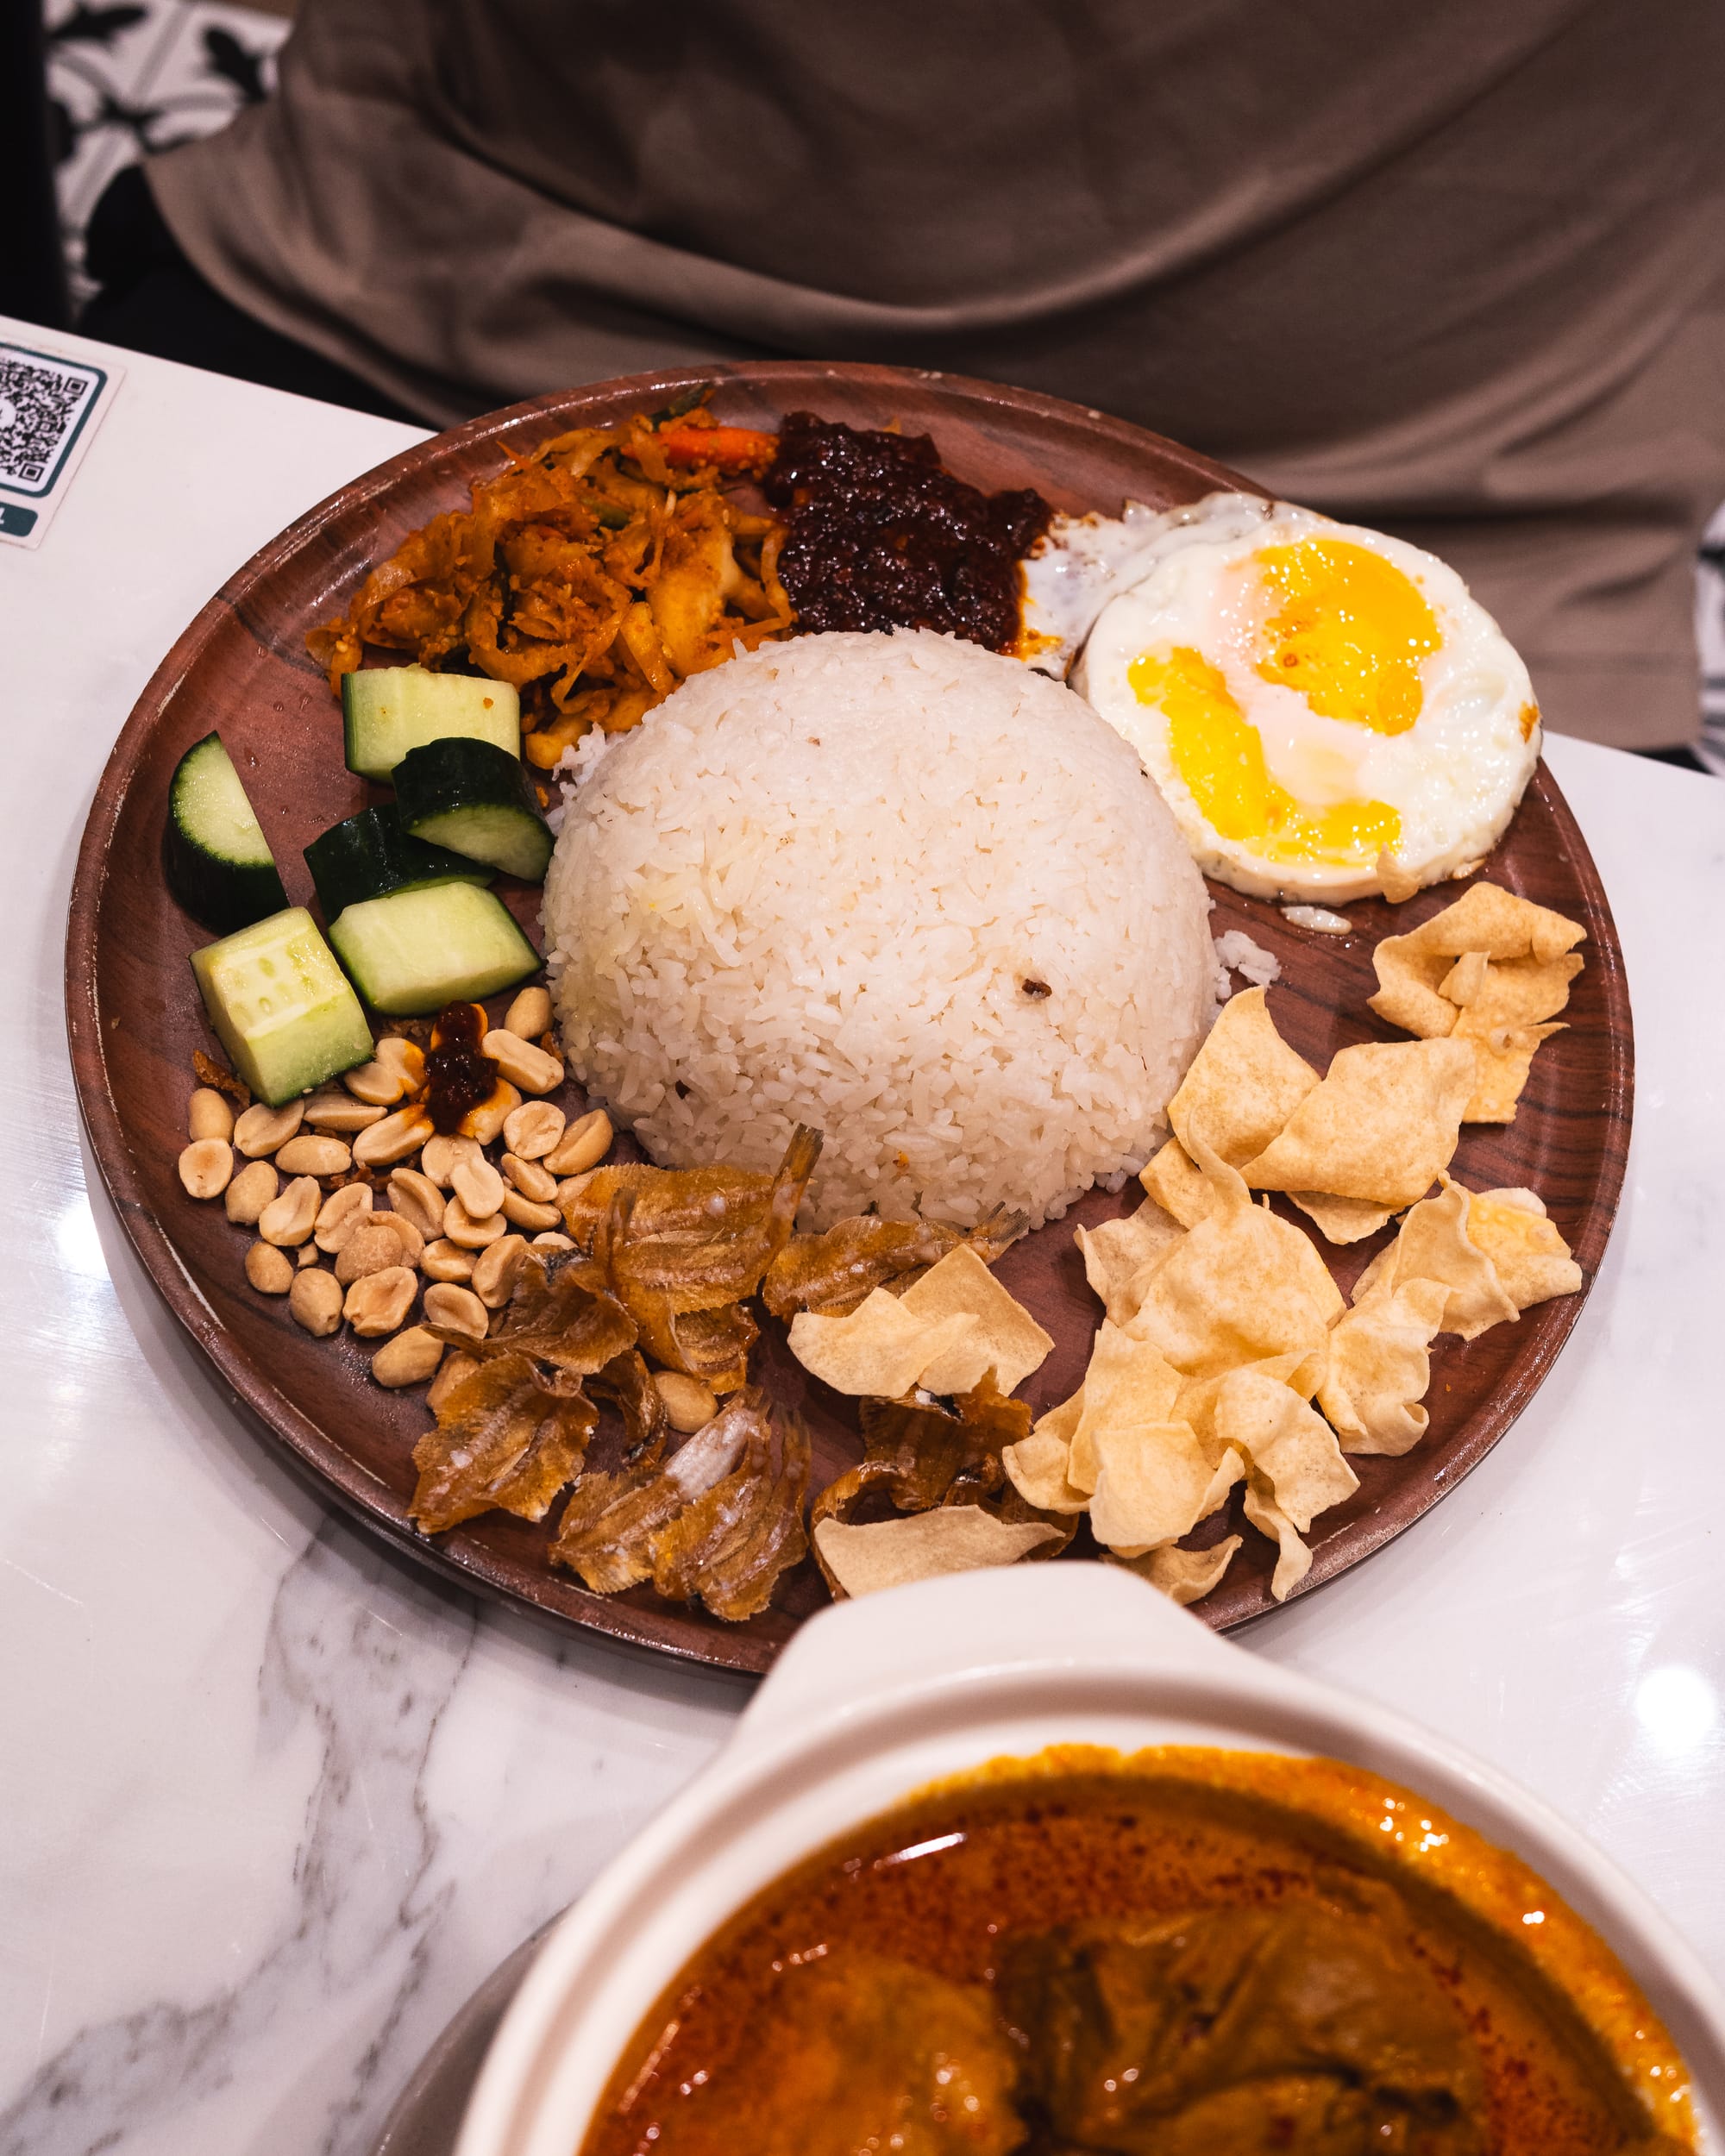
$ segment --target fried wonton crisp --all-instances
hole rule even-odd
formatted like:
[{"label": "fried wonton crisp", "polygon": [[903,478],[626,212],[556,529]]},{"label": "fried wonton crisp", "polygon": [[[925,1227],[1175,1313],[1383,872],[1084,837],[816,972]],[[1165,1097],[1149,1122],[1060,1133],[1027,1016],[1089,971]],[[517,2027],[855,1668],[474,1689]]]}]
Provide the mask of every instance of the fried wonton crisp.
[{"label": "fried wonton crisp", "polygon": [[1392,1292],[1410,1280],[1440,1282],[1446,1291],[1441,1330],[1470,1340],[1496,1324],[1515,1319],[1520,1312],[1505,1290],[1490,1259],[1469,1236],[1467,1228],[1471,1194],[1463,1186],[1447,1179],[1442,1194],[1415,1206],[1408,1213],[1396,1239],[1368,1266],[1354,1286],[1356,1307],[1382,1289]]},{"label": "fried wonton crisp", "polygon": [[1453,1155],[1475,1075],[1474,1053],[1467,1044],[1448,1040],[1424,1040],[1399,1044],[1362,1044],[1338,1051],[1322,1082],[1301,1101],[1284,1129],[1241,1171],[1252,1188],[1327,1194],[1395,1210],[1421,1199]]},{"label": "fried wonton crisp", "polygon": [[1096,1540],[1122,1554],[1135,1555],[1184,1535],[1218,1508],[1245,1470],[1240,1453],[1230,1448],[1214,1463],[1189,1425],[1176,1420],[1147,1424],[1110,1423],[1099,1429],[1094,1439],[1098,1476],[1088,1513]]},{"label": "fried wonton crisp", "polygon": [[[937,1323],[966,1313],[976,1321],[972,1338],[926,1367],[919,1382],[931,1392],[950,1395],[971,1389],[987,1376],[1001,1393],[1010,1393],[1040,1365],[1054,1344],[1051,1337],[1001,1285],[972,1246],[961,1244],[936,1264],[900,1296],[900,1306],[925,1322]],[[969,1359],[974,1356],[984,1357],[978,1368]]]},{"label": "fried wonton crisp", "polygon": [[1234,1534],[1205,1550],[1189,1551],[1173,1544],[1163,1545],[1133,1559],[1113,1558],[1164,1592],[1178,1605],[1185,1606],[1203,1599],[1220,1584],[1243,1539]]},{"label": "fried wonton crisp", "polygon": [[1377,1288],[1343,1316],[1332,1332],[1327,1370],[1319,1391],[1319,1403],[1346,1452],[1397,1457],[1405,1453],[1426,1434],[1429,1416],[1421,1403],[1430,1382],[1429,1344],[1441,1326],[1450,1292],[1441,1282],[1415,1278],[1393,1288]]},{"label": "fried wonton crisp", "polygon": [[[1442,1037],[1452,1029],[1459,997],[1452,1002],[1442,992],[1458,961],[1472,955],[1501,963],[1527,961],[1540,968],[1555,968],[1586,936],[1583,925],[1484,881],[1406,935],[1383,939],[1375,949],[1374,963],[1380,985],[1370,1005],[1385,1020],[1421,1037]],[[1565,995],[1578,961],[1560,974]],[[1462,980],[1478,986],[1486,976],[1471,968]]]},{"label": "fried wonton crisp", "polygon": [[1058,1528],[1038,1521],[1007,1522],[974,1505],[963,1504],[877,1522],[849,1523],[830,1517],[817,1522],[813,1539],[825,1571],[848,1595],[855,1596],[941,1575],[1012,1564],[1061,1538]]},{"label": "fried wonton crisp", "polygon": [[1139,1307],[1126,1329],[1136,1338],[1151,1342],[1183,1377],[1208,1376],[1284,1352],[1320,1350],[1345,1303],[1333,1280],[1308,1235],[1252,1200],[1241,1177],[1212,1155],[1201,1163],[1218,1191],[1215,1208],[1154,1263],[1143,1283]]},{"label": "fried wonton crisp", "polygon": [[1536,1048],[1559,1027],[1546,1024],[1566,1006],[1571,981],[1585,962],[1572,947],[1585,937],[1582,925],[1489,883],[1480,883],[1408,935],[1381,941],[1373,955],[1380,987],[1370,1005],[1385,1020],[1423,1038],[1457,1037],[1474,1044],[1479,1074],[1464,1120],[1511,1122]]},{"label": "fried wonton crisp", "polygon": [[1001,1461],[1013,1487],[1026,1501],[1040,1511],[1074,1515],[1087,1509],[1091,1493],[1073,1484],[1069,1475],[1072,1438],[1082,1407],[1082,1392],[1040,1420],[1026,1438],[1005,1448]]},{"label": "fried wonton crisp", "polygon": [[1221,1383],[1216,1401],[1216,1438],[1248,1461],[1254,1482],[1265,1487],[1279,1509],[1302,1534],[1318,1513],[1342,1501],[1358,1488],[1358,1478],[1346,1463],[1330,1426],[1291,1387],[1258,1370],[1245,1369],[1231,1373]]},{"label": "fried wonton crisp", "polygon": [[919,1317],[885,1288],[875,1288],[851,1313],[839,1318],[801,1311],[792,1319],[788,1335],[790,1349],[806,1369],[837,1391],[857,1396],[901,1397],[918,1387],[928,1365],[964,1348],[977,1332],[977,1320],[969,1312],[956,1312],[936,1321]]},{"label": "fried wonton crisp", "polygon": [[1170,1124],[1189,1155],[1195,1156],[1197,1142],[1206,1144],[1230,1166],[1239,1167],[1264,1150],[1319,1081],[1318,1074],[1282,1039],[1267,1007],[1267,990],[1259,987],[1242,992],[1226,1004],[1167,1110]]},{"label": "fried wonton crisp", "polygon": [[900,1297],[878,1288],[849,1316],[831,1317],[800,1311],[791,1321],[788,1344],[806,1369],[837,1390],[858,1395],[898,1398],[917,1388],[947,1396],[970,1391],[987,1379],[1007,1393],[1042,1362],[1052,1344],[1051,1338],[997,1282],[972,1249],[962,1244],[951,1250]]},{"label": "fried wonton crisp", "polygon": [[1367,1238],[1385,1225],[1393,1215],[1394,1209],[1357,1199],[1329,1196],[1317,1192],[1289,1192],[1291,1202],[1312,1219],[1327,1241],[1341,1246]]},{"label": "fried wonton crisp", "polygon": [[1132,1337],[1106,1319],[1097,1332],[1082,1387],[1074,1399],[1079,1412],[1071,1435],[1067,1475],[1073,1486],[1091,1491],[1095,1489],[1099,1464],[1096,1441],[1099,1432],[1110,1428],[1148,1427],[1167,1420],[1180,1388],[1180,1376],[1151,1342]]},{"label": "fried wonton crisp", "polygon": [[[1181,1225],[1153,1199],[1148,1199],[1133,1213],[1118,1220],[1105,1221],[1094,1229],[1080,1227],[1074,1233],[1083,1258],[1088,1283],[1104,1305],[1109,1319],[1123,1324],[1138,1308],[1132,1282],[1180,1235]],[[1201,1174],[1194,1168],[1192,1172],[1202,1182]]]},{"label": "fried wonton crisp", "polygon": [[1182,1227],[1191,1228],[1209,1212],[1214,1201],[1214,1188],[1176,1138],[1169,1139],[1140,1174],[1140,1181],[1151,1199]]},{"label": "fried wonton crisp", "polygon": [[1517,1189],[1473,1193],[1467,1214],[1466,1231],[1469,1239],[1489,1257],[1506,1294],[1520,1311],[1559,1295],[1579,1292],[1584,1279],[1559,1231],[1546,1215],[1542,1202],[1532,1192]]}]

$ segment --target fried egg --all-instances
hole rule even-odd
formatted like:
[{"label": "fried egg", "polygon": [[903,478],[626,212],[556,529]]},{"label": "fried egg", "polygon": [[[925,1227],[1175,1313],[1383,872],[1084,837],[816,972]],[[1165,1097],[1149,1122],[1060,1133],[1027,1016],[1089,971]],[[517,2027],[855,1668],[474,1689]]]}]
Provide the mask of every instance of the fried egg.
[{"label": "fried egg", "polygon": [[1201,869],[1251,896],[1338,903],[1382,892],[1393,898],[1476,868],[1505,830],[1540,756],[1540,718],[1525,664],[1457,574],[1434,556],[1382,534],[1242,494],[1219,494],[1183,510],[1115,521],[1110,533],[1095,532],[1062,573],[1047,555],[1032,593],[1057,592],[1067,612],[1057,632],[1046,599],[1026,623],[1050,637],[1049,652],[1084,635],[1084,600],[1101,602],[1071,682],[1132,746],[1166,798]]}]

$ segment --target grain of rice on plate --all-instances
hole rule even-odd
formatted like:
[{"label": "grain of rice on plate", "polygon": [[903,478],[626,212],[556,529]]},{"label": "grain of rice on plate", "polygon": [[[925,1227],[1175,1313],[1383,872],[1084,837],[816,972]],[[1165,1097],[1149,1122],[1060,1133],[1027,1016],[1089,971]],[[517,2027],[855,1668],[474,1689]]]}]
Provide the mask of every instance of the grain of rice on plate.
[{"label": "grain of rice on plate", "polygon": [[971,1224],[998,1203],[1025,1210],[1038,1225],[1093,1184],[1137,1170],[1155,1146],[1162,1114],[1214,1012],[1207,894],[1169,809],[1129,747],[1070,690],[1008,658],[928,631],[821,635],[764,647],[687,681],[630,733],[579,743],[543,909],[555,999],[573,1070],[662,1164],[775,1165],[798,1120],[826,1133],[805,1219],[819,1225],[869,1207]]}]

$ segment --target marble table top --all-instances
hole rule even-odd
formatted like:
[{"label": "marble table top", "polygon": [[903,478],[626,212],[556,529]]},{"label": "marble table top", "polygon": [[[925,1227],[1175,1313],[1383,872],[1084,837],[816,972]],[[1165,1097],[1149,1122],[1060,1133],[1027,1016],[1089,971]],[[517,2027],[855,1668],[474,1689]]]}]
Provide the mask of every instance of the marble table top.
[{"label": "marble table top", "polygon": [[[160,655],[206,598],[254,549],[328,492],[417,437],[394,424],[124,354],[127,379],[41,549],[0,548],[0,708],[16,824],[0,847],[0,970],[9,1021],[0,1038],[0,1245],[11,1258],[0,1347],[0,2156],[362,2156],[425,2048],[484,1975],[562,1905],[724,1740],[748,1687],[475,1604],[338,1520],[253,1435],[144,1278],[95,1179],[73,1105],[60,987],[66,901],[80,830],[110,744]],[[1395,1704],[1521,1778],[1606,1846],[1725,1976],[1725,1871],[1713,1839],[1725,1790],[1725,1527],[1721,1527],[1719,1337],[1725,1313],[1725,1001],[1712,934],[1725,922],[1725,786],[1585,744],[1553,739],[1547,754],[1596,857],[1622,933],[1635,1012],[1640,1080],[1628,1186],[1603,1275],[1552,1376],[1511,1434],[1454,1495],[1369,1564],[1244,1634],[1252,1650]],[[78,354],[82,341],[13,326],[22,342]]]}]

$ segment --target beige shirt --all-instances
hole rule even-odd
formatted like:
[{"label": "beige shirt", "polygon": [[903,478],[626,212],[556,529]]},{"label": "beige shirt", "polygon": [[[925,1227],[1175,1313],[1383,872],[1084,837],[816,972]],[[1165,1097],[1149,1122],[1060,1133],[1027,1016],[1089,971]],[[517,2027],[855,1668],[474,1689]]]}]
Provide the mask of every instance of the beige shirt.
[{"label": "beige shirt", "polygon": [[709,357],[812,355],[933,366],[1023,384],[1113,411],[1200,448],[1291,498],[1400,532],[1454,561],[1523,650],[1555,727],[1631,745],[1671,744],[1697,730],[1692,552],[1725,487],[1725,6],[1695,0],[304,0],[274,101],[149,166],[160,208],[193,263],[236,304],[442,423],[586,379]]}]

